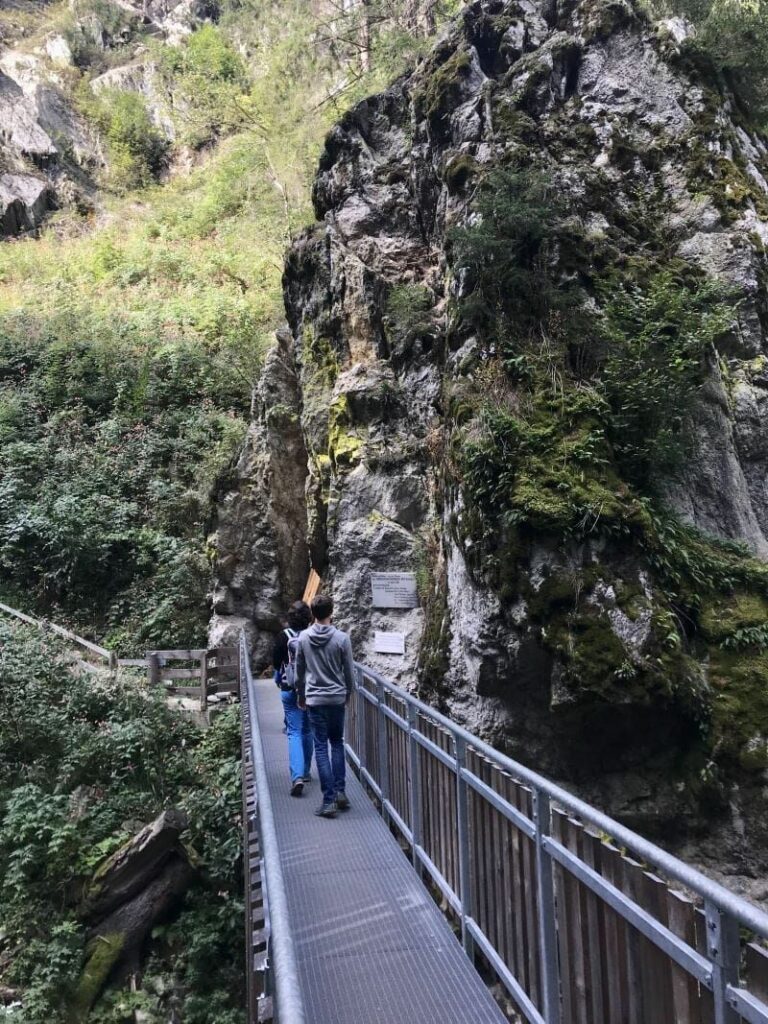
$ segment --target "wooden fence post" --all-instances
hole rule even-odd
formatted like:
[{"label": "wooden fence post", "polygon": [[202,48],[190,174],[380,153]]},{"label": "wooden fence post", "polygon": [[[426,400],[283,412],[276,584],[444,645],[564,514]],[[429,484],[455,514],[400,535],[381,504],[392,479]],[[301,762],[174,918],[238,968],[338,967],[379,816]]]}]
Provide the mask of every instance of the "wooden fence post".
[{"label": "wooden fence post", "polygon": [[148,676],[148,681],[150,686],[160,684],[160,669],[159,656],[154,652],[147,652]]},{"label": "wooden fence post", "polygon": [[207,674],[208,670],[207,663],[208,651],[203,651],[200,661],[200,696],[201,712],[207,713],[207,694],[208,696]]}]

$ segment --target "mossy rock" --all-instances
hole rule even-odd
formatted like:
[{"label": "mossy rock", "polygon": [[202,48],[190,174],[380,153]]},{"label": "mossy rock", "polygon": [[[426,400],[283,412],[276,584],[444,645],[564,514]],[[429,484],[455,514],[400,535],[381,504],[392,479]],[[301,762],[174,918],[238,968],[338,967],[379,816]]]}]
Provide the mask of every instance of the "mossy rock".
[{"label": "mossy rock", "polygon": [[768,625],[768,598],[758,594],[746,592],[738,592],[730,595],[715,595],[707,597],[702,604],[699,614],[699,624],[702,635],[708,641],[715,644],[721,644],[740,630]]},{"label": "mossy rock", "polygon": [[734,764],[748,771],[762,771],[768,768],[768,653],[749,654],[716,649],[711,652],[710,669],[710,683],[714,694],[712,713],[710,741],[713,747]]},{"label": "mossy rock", "polygon": [[[472,64],[471,55],[465,50],[460,49],[455,51],[438,65],[433,64],[428,68],[423,94],[418,98],[423,99],[423,107],[428,118],[433,122],[442,118],[445,112],[454,104],[463,79],[468,74]],[[436,61],[440,59],[441,50],[435,56]]]},{"label": "mossy rock", "polygon": [[472,177],[478,173],[479,165],[471,154],[461,153],[449,161],[445,169],[443,177],[449,192],[454,195],[462,192]]},{"label": "mossy rock", "polygon": [[69,1024],[83,1024],[87,1019],[89,1013],[102,991],[121,955],[125,944],[125,937],[120,932],[96,937],[90,941],[86,950],[87,961],[76,986],[68,1016]]}]

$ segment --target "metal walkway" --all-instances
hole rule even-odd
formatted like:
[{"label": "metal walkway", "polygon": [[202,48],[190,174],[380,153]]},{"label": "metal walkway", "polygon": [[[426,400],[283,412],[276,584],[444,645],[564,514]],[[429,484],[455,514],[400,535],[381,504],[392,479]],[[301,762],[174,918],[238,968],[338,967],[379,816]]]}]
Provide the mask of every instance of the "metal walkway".
[{"label": "metal walkway", "polygon": [[347,792],[353,807],[333,820],[318,819],[313,813],[321,795],[313,764],[313,781],[301,799],[290,798],[286,736],[282,733],[283,713],[279,693],[271,680],[256,680],[257,707],[295,949],[308,1024],[504,1024],[505,1019],[451,929],[354,774],[348,769]]}]

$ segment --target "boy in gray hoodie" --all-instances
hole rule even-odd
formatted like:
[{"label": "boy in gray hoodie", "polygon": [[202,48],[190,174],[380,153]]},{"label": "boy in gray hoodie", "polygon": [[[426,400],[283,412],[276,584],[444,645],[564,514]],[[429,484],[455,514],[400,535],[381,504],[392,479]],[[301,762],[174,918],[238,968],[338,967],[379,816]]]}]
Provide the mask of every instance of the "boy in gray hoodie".
[{"label": "boy in gray hoodie", "polygon": [[344,722],[346,705],[354,688],[355,671],[350,637],[331,624],[333,609],[332,599],[318,594],[310,604],[315,623],[300,635],[296,659],[296,685],[299,708],[306,707],[314,739],[316,764],[323,792],[323,802],[315,813],[323,817],[334,817],[337,810],[345,810],[350,806],[345,790]]}]

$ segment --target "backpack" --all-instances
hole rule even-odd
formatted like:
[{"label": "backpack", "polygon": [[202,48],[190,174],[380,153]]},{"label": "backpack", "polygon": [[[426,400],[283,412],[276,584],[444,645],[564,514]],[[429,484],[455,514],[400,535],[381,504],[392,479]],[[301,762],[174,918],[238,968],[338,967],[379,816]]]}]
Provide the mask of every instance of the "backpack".
[{"label": "backpack", "polygon": [[299,633],[289,628],[284,628],[284,632],[288,639],[287,649],[288,651],[288,661],[283,666],[281,687],[289,691],[295,689],[296,675],[296,657],[299,641]]}]

